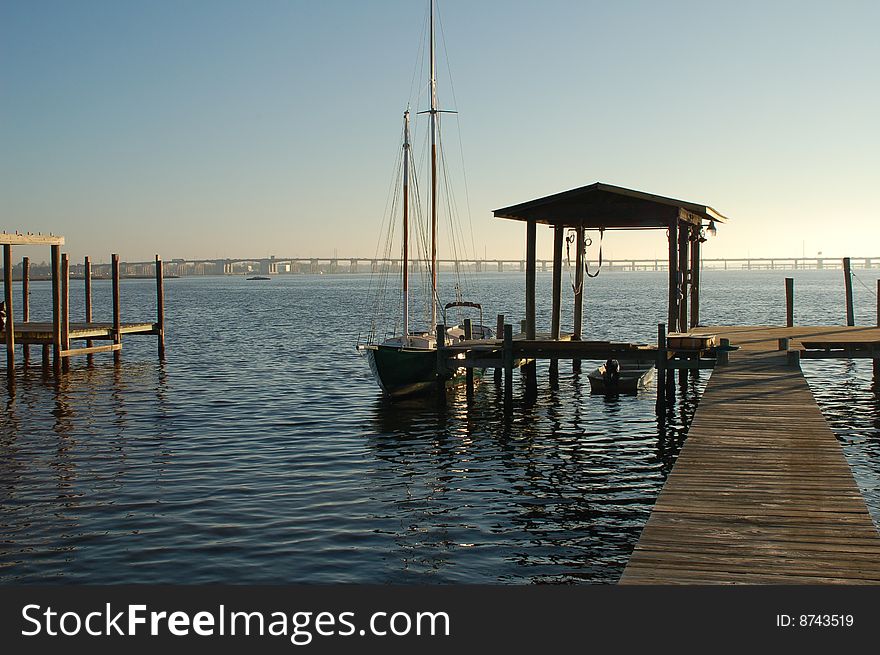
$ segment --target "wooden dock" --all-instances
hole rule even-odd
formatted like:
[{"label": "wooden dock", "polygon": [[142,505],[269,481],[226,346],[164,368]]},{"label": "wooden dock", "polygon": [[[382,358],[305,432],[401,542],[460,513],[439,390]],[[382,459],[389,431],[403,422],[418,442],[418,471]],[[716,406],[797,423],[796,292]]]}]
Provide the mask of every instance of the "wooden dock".
[{"label": "wooden dock", "polygon": [[[91,260],[85,256],[83,267],[85,306],[84,322],[76,323],[70,321],[70,262],[67,254],[60,251],[66,240],[61,235],[23,234],[2,232],[0,236],[0,243],[3,247],[3,279],[4,293],[0,315],[0,334],[6,347],[6,372],[10,381],[14,381],[16,365],[16,344],[21,346],[24,366],[30,365],[30,345],[40,345],[42,349],[42,367],[49,368],[51,348],[55,374],[68,369],[71,356],[85,355],[90,363],[94,354],[112,351],[115,361],[119,363],[123,335],[157,335],[159,357],[164,359],[165,347],[164,310],[164,276],[162,259],[156,254],[154,266],[157,320],[153,322],[122,323],[120,309],[120,263],[118,254],[111,254],[112,322],[93,322],[91,283]],[[21,265],[22,303],[20,323],[15,317],[13,291],[13,271],[12,246],[49,246],[51,250],[52,322],[30,322],[30,258],[24,257]],[[74,340],[85,341],[85,346],[71,347]],[[105,345],[93,345],[94,340],[111,341]]]},{"label": "wooden dock", "polygon": [[730,353],[729,364],[715,368],[696,411],[686,441],[620,581],[624,584],[880,584],[880,539],[841,448],[822,415],[801,372],[786,353],[778,351],[778,339],[789,339],[789,349],[805,354],[875,357],[880,345],[880,328],[842,327],[787,327],[714,327],[692,330],[694,334],[715,333],[741,348]]}]

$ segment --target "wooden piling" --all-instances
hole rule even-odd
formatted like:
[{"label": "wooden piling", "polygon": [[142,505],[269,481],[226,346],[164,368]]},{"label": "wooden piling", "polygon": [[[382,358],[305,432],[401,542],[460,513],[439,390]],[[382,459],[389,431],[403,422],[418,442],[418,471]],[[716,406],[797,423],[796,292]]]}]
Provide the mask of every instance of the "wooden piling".
[{"label": "wooden piling", "polygon": [[729,350],[730,342],[728,338],[720,338],[720,348],[716,352],[716,366],[720,366],[727,365],[729,361]]},{"label": "wooden piling", "polygon": [[[876,323],[879,328],[880,326],[880,278],[877,282],[876,296],[877,300],[876,315]],[[880,381],[880,359],[876,358],[873,361],[873,372],[875,381]]]},{"label": "wooden piling", "polygon": [[[581,340],[583,336],[582,324],[583,320],[584,272],[585,229],[583,225],[579,225],[576,229],[576,257],[574,307],[573,330],[572,340]],[[572,362],[572,368],[574,372],[581,372],[581,361],[575,358]]]},{"label": "wooden piling", "polygon": [[165,356],[164,308],[164,275],[162,259],[157,253],[155,256],[155,265],[157,304],[157,326],[156,328],[158,340],[158,356],[163,360]]},{"label": "wooden piling", "polygon": [[849,257],[845,257],[843,260],[843,266],[845,282],[846,302],[846,314],[847,326],[855,326],[854,317],[852,283],[851,262]]},{"label": "wooden piling", "polygon": [[53,330],[52,343],[53,353],[53,367],[56,374],[60,374],[61,370],[61,292],[60,284],[61,272],[61,261],[60,245],[51,245],[51,264],[52,268]]},{"label": "wooden piling", "polygon": [[[554,246],[553,253],[552,286],[551,331],[551,339],[555,340],[559,340],[561,335],[561,295],[562,263],[562,250],[564,238],[564,227],[560,226],[554,226]],[[551,377],[558,375],[558,359],[550,359],[550,369]]]},{"label": "wooden piling", "polygon": [[[112,285],[113,319],[113,340],[114,344],[121,344],[121,327],[120,304],[120,266],[119,255],[115,253],[111,255],[112,271]],[[114,350],[114,362],[119,363],[121,359],[120,350]]]},{"label": "wooden piling", "polygon": [[[67,253],[63,253],[61,257],[61,342],[62,353],[70,349],[69,305],[70,297],[69,257]],[[69,370],[69,357],[62,356],[62,370]]]},{"label": "wooden piling", "polygon": [[694,226],[692,230],[691,253],[690,262],[691,278],[690,327],[695,329],[699,324],[699,303],[700,281],[701,253],[700,226]]},{"label": "wooden piling", "polygon": [[438,379],[438,386],[440,391],[445,391],[445,382],[447,370],[445,342],[446,338],[446,328],[445,324],[438,324],[435,329],[435,333],[437,356],[437,362],[436,367]]},{"label": "wooden piling", "polygon": [[[84,256],[84,283],[85,305],[85,319],[86,323],[91,323],[93,317],[92,312],[92,299],[91,276],[91,265],[89,256]],[[93,354],[87,354],[87,364],[93,364]],[[86,339],[86,347],[89,348],[93,347],[93,339]]]},{"label": "wooden piling", "polygon": [[[495,334],[497,339],[503,339],[504,327],[504,314],[498,314],[496,322],[496,330]],[[503,366],[497,366],[494,370],[494,382],[499,385],[502,383],[503,371]]]},{"label": "wooden piling", "polygon": [[[474,369],[469,366],[466,369],[466,394],[468,401],[473,400],[474,390]],[[473,335],[472,326],[472,321],[469,317],[464,320],[464,337],[465,341],[470,341]]]},{"label": "wooden piling", "polygon": [[[29,257],[23,257],[22,264],[22,319],[23,323],[27,323],[30,318],[29,313],[29,298],[30,294],[29,289],[29,277],[30,261]],[[24,366],[28,366],[30,362],[30,344],[22,344],[23,358],[23,362]]]},{"label": "wooden piling", "polygon": [[656,366],[657,370],[657,393],[655,407],[655,411],[658,416],[664,414],[666,403],[666,389],[665,391],[667,354],[666,345],[666,325],[663,323],[658,323],[657,360]]},{"label": "wooden piling", "polygon": [[669,248],[668,257],[668,306],[667,327],[669,332],[674,332],[678,331],[677,323],[679,314],[678,309],[679,292],[678,275],[678,235],[677,218],[670,223],[668,230],[668,244]]},{"label": "wooden piling", "polygon": [[503,350],[502,350],[504,370],[504,409],[505,413],[512,413],[513,368],[514,359],[513,356],[513,329],[511,324],[505,324],[503,327]]},{"label": "wooden piling", "polygon": [[786,309],[786,326],[790,328],[794,326],[794,278],[785,278]]},{"label": "wooden piling", "polygon": [[678,330],[683,332],[687,330],[688,320],[688,276],[689,268],[688,257],[689,251],[688,224],[681,222],[679,228],[679,233],[678,238],[679,244],[678,272],[679,294],[678,293],[679,307]]},{"label": "wooden piling", "polygon": [[14,375],[15,367],[15,349],[13,298],[12,271],[12,248],[11,244],[4,244],[4,288],[6,308],[5,340],[6,348],[7,373],[10,377]]}]

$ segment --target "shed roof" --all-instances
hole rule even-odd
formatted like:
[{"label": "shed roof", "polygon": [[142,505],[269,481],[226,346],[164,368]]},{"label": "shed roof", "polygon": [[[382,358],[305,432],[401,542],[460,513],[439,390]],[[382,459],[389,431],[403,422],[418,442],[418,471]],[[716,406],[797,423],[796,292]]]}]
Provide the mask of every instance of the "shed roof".
[{"label": "shed roof", "polygon": [[598,182],[590,185],[570,190],[493,211],[495,217],[524,221],[531,220],[541,223],[571,227],[582,225],[589,228],[614,228],[625,229],[666,228],[676,219],[699,225],[703,220],[726,221],[725,217],[707,205],[670,198]]}]

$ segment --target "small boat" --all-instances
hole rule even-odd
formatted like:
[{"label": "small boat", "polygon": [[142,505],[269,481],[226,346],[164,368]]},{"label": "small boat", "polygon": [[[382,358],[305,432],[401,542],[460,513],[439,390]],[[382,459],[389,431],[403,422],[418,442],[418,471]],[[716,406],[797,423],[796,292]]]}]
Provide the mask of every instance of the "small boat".
[{"label": "small boat", "polygon": [[655,370],[654,365],[635,364],[623,368],[616,360],[610,360],[588,374],[591,392],[605,394],[636,393],[641,389],[646,387],[654,378]]},{"label": "small boat", "polygon": [[271,278],[267,276],[254,276],[246,278],[248,281],[257,280],[270,280]]}]

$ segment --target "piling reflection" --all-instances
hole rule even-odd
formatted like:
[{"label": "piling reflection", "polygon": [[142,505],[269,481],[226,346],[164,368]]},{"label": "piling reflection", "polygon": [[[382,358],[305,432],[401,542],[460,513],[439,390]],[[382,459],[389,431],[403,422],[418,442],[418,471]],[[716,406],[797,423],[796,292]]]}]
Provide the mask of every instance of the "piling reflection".
[{"label": "piling reflection", "polygon": [[[455,394],[399,401],[375,400],[372,409],[374,435],[367,440],[378,467],[376,484],[369,489],[384,502],[393,502],[399,514],[398,527],[393,531],[394,559],[406,580],[456,581],[475,553],[498,563],[498,581],[527,579],[534,582],[616,581],[680,449],[704,380],[690,375],[662,422],[654,415],[654,388],[635,396],[591,395],[586,377],[573,373],[559,376],[555,385],[539,375],[539,390],[532,400],[516,402],[512,415],[504,415],[502,390],[496,385],[481,385],[472,402]],[[526,385],[516,385],[516,393],[527,394]]]}]

